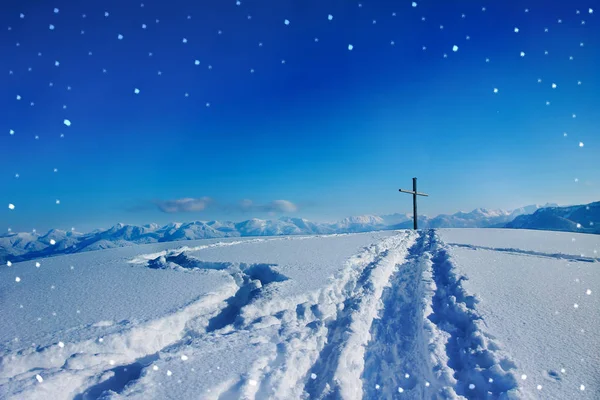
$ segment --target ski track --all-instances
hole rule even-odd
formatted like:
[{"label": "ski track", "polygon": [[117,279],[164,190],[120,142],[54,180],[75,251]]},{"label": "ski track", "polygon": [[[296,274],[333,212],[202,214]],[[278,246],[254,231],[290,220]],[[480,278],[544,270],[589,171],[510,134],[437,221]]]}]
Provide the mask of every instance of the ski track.
[{"label": "ski track", "polygon": [[[261,239],[219,243],[191,248],[185,247],[136,257],[131,263],[159,269],[221,270],[230,274],[232,282],[215,293],[208,293],[170,315],[107,334],[102,343],[92,340],[45,348],[22,350],[0,358],[0,387],[9,387],[14,398],[45,399],[49,398],[98,399],[110,393],[144,393],[143,371],[157,360],[207,339],[224,341],[231,332],[264,332],[270,341],[267,355],[257,358],[245,374],[211,389],[211,398],[224,399],[404,399],[490,399],[521,398],[515,373],[516,364],[485,331],[484,323],[476,308],[477,299],[462,288],[463,276],[458,275],[445,245],[433,230],[418,232],[404,231],[368,246],[347,261],[345,266],[319,291],[285,299],[261,295],[268,287],[288,279],[268,264],[252,264],[205,262],[187,254],[206,248],[290,238]],[[277,329],[265,327],[264,319],[278,320]],[[34,375],[44,375],[44,385],[35,385]]]}]

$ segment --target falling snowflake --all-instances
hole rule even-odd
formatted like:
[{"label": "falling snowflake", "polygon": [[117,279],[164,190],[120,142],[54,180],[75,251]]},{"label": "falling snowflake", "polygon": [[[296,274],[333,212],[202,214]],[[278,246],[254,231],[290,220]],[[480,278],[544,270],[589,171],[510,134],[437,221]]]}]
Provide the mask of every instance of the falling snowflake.
[{"label": "falling snowflake", "polygon": [[15,205],[11,203],[9,205],[8,203],[8,207],[10,210],[14,210],[15,209]]},{"label": "falling snowflake", "polygon": [[328,16],[328,20],[330,21],[333,20],[333,15],[329,14]]},{"label": "falling snowflake", "polygon": [[353,45],[351,44],[348,45],[348,50],[351,50],[349,51],[353,50]]},{"label": "falling snowflake", "polygon": [[134,89],[134,94],[139,94],[140,92],[141,91],[137,88]]},{"label": "falling snowflake", "polygon": [[70,127],[71,125],[71,121],[68,119],[64,119],[63,123],[64,123],[65,126]]},{"label": "falling snowflake", "polygon": [[412,2],[412,6],[413,8],[417,7],[417,3],[416,2]]},{"label": "falling snowflake", "polygon": [[188,356],[184,355],[181,355],[181,360],[184,361],[188,360]]},{"label": "falling snowflake", "polygon": [[586,290],[586,295],[591,295],[592,291],[589,289]]},{"label": "falling snowflake", "polygon": [[56,243],[57,242],[53,239],[51,239],[50,242],[51,245],[55,245]]},{"label": "falling snowflake", "polygon": [[58,8],[54,8],[54,13],[57,14],[59,13],[59,9]]},{"label": "falling snowflake", "polygon": [[526,380],[527,379],[527,375],[526,374],[522,374],[521,377],[522,380]]},{"label": "falling snowflake", "polygon": [[257,386],[258,382],[255,380],[251,379],[248,381],[249,385],[253,386]]},{"label": "falling snowflake", "polygon": [[311,376],[310,376],[312,380],[315,380],[317,378],[317,374],[313,373],[311,373]]},{"label": "falling snowflake", "polygon": [[36,373],[36,377],[35,375],[37,381],[40,383],[42,383],[44,380],[41,375],[37,374]]},{"label": "falling snowflake", "polygon": [[17,276],[15,279],[15,282],[19,283],[21,280],[21,278]]},{"label": "falling snowflake", "polygon": [[404,391],[405,390],[401,387],[398,387],[398,391],[399,393],[403,393]]},{"label": "falling snowflake", "polygon": [[584,143],[583,142],[579,142],[579,147],[584,147]]},{"label": "falling snowflake", "polygon": [[517,27],[515,27],[514,30],[515,33],[518,33],[519,32],[519,28]]},{"label": "falling snowflake", "polygon": [[[12,266],[12,262],[11,261],[7,261],[6,265],[8,266],[6,267],[11,267]],[[591,295],[591,290],[590,293]]]},{"label": "falling snowflake", "polygon": [[64,348],[65,346],[65,345],[61,340],[60,342],[59,340],[58,345],[60,348]]},{"label": "falling snowflake", "polygon": [[60,204],[60,200],[58,198],[55,203],[58,204]]},{"label": "falling snowflake", "polygon": [[183,38],[182,40],[182,44],[183,42],[184,44],[188,42],[187,38]]},{"label": "falling snowflake", "polygon": [[573,307],[577,309],[578,307],[579,309],[579,306],[576,302]]},{"label": "falling snowflake", "polygon": [[580,391],[584,391],[585,389],[585,387],[582,383],[580,386]]},{"label": "falling snowflake", "polygon": [[493,93],[498,93],[498,88],[494,88],[493,91]]},{"label": "falling snowflake", "polygon": [[289,25],[290,23],[291,22],[287,19],[285,19],[284,22],[285,25]]},{"label": "falling snowflake", "polygon": [[425,384],[426,387],[429,387],[430,386],[430,382],[426,381]]},{"label": "falling snowflake", "polygon": [[56,27],[52,24],[50,24],[49,27],[50,30],[54,30],[55,28]]},{"label": "falling snowflake", "polygon": [[156,365],[155,365],[151,368],[155,371],[158,371],[159,369],[160,368]]},{"label": "falling snowflake", "polygon": [[555,88],[556,90],[557,86],[555,83],[551,83],[553,84],[551,85],[554,90]]},{"label": "falling snowflake", "polygon": [[458,50],[459,49],[457,45],[454,45],[452,49],[454,52],[457,52]]},{"label": "falling snowflake", "polygon": [[41,266],[42,265],[38,262],[35,263],[36,268],[40,268]]},{"label": "falling snowflake", "polygon": [[525,56],[525,52],[521,51],[520,54],[521,57],[524,57]]},{"label": "falling snowflake", "polygon": [[166,374],[168,375],[166,376],[172,376],[172,372],[173,371],[167,370]]},{"label": "falling snowflake", "polygon": [[537,385],[537,390],[542,390],[542,385]]},{"label": "falling snowflake", "polygon": [[121,34],[118,34],[117,38],[119,39],[117,40],[121,40],[125,37]]},{"label": "falling snowflake", "polygon": [[471,390],[475,389],[475,385],[471,383],[470,385],[469,383],[469,389]]}]

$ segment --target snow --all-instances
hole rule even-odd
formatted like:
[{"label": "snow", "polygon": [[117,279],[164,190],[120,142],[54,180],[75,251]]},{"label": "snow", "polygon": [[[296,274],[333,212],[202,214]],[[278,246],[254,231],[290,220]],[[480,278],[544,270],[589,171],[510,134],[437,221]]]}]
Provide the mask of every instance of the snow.
[{"label": "snow", "polygon": [[[282,399],[309,398],[369,399],[390,398],[526,398],[538,396],[543,387],[543,399],[593,399],[600,387],[597,377],[600,318],[598,258],[591,255],[600,245],[597,235],[504,229],[442,229],[419,231],[384,231],[364,233],[248,238],[221,238],[179,242],[153,243],[45,258],[38,270],[31,261],[13,262],[12,268],[0,267],[0,314],[4,317],[0,335],[0,392],[5,399],[131,398]],[[118,225],[113,232],[132,233],[131,226]],[[44,241],[65,234],[57,230],[44,236]],[[147,226],[146,232],[154,232],[159,226]],[[185,225],[171,224],[174,231]]]}]

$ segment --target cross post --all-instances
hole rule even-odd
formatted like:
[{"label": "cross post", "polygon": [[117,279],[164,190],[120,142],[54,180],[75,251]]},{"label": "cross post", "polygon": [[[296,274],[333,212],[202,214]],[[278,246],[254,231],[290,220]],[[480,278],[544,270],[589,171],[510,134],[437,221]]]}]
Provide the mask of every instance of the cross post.
[{"label": "cross post", "polygon": [[417,177],[413,178],[413,190],[411,191],[400,189],[399,190],[400,192],[412,194],[413,196],[413,220],[414,230],[418,230],[417,215],[417,196],[423,196],[427,197],[428,195],[429,194],[421,193],[417,192]]}]

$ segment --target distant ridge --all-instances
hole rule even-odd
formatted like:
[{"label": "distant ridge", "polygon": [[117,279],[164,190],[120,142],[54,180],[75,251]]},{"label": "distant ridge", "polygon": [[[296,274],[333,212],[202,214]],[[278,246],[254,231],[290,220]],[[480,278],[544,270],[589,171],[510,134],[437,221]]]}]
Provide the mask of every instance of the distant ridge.
[{"label": "distant ridge", "polygon": [[[155,223],[139,226],[120,223],[106,230],[96,230],[86,233],[53,229],[42,235],[35,233],[8,233],[0,235],[0,262],[16,262],[58,255],[128,246],[137,244],[232,237],[354,233],[381,230],[406,229],[412,228],[412,214],[392,214],[380,216],[369,215],[349,217],[334,223],[317,223],[301,218],[284,217],[274,220],[252,219],[240,222],[222,221],[196,221],[184,223],[170,223],[161,227]],[[460,212],[450,215],[441,214],[435,217],[419,216],[419,227],[424,228],[477,228],[498,227],[571,231],[590,233],[600,233],[600,201],[586,205],[566,207],[532,205],[511,211],[476,209],[468,213]]]}]

